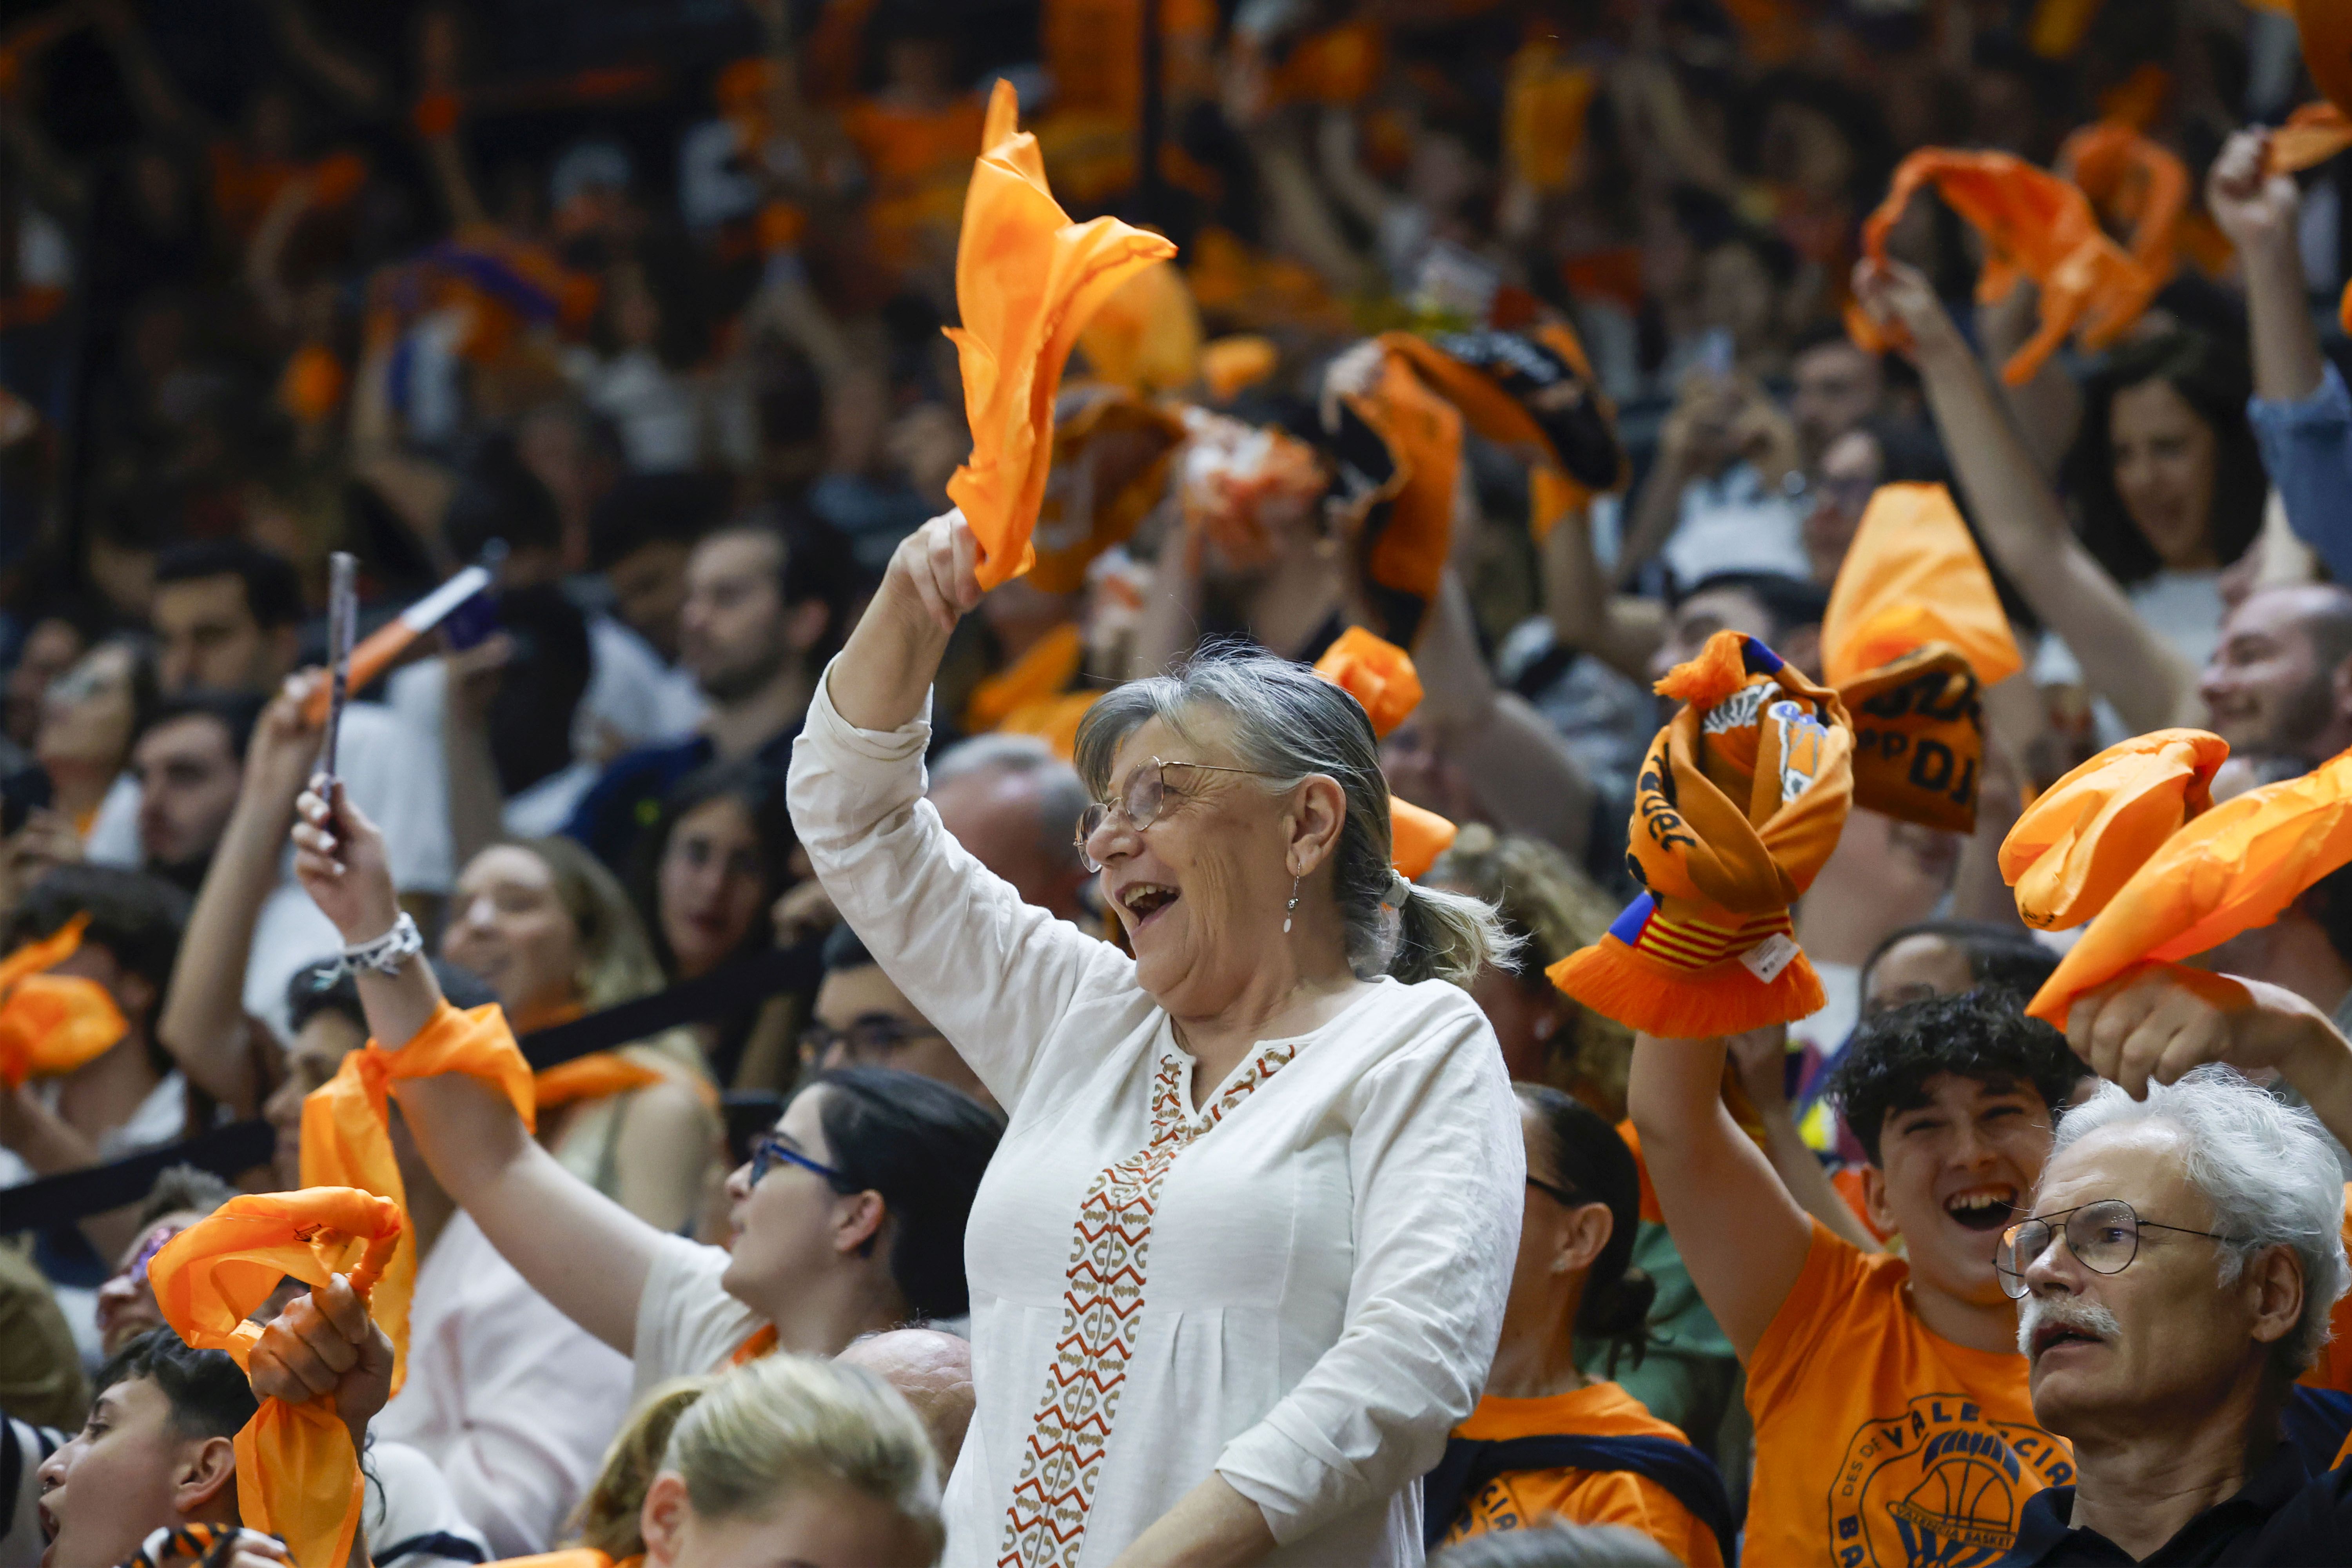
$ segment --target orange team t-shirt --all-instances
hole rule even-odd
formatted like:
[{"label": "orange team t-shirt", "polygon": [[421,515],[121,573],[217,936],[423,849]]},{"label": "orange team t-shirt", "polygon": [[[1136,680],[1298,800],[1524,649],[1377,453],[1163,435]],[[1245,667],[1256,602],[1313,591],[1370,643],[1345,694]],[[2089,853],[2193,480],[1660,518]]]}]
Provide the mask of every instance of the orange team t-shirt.
[{"label": "orange team t-shirt", "polygon": [[[1723,1568],[1717,1536],[1663,1486],[1633,1472],[1565,1468],[1507,1473],[1466,1502],[1465,1514],[1448,1529],[1445,1544],[1484,1534],[1533,1527],[1554,1518],[1570,1523],[1625,1526],[1650,1537],[1689,1568]],[[1688,1442],[1680,1429],[1654,1416],[1643,1405],[1614,1383],[1603,1382],[1550,1397],[1525,1399],[1485,1397],[1454,1436],[1486,1441],[1564,1434],[1597,1436],[1651,1436]]]},{"label": "orange team t-shirt", "polygon": [[2074,1479],[2069,1445],[2035,1425],[2022,1356],[1969,1349],[1936,1336],[1920,1322],[1906,1299],[1907,1262],[1889,1255],[1864,1255],[1814,1221],[1810,1250],[1798,1280],[1748,1359],[1746,1403],[1754,1421],[1757,1460],[1742,1556],[1752,1568],[1903,1568],[1918,1563],[1965,1568],[1995,1561],[2013,1544],[2021,1506],[2036,1491]]}]

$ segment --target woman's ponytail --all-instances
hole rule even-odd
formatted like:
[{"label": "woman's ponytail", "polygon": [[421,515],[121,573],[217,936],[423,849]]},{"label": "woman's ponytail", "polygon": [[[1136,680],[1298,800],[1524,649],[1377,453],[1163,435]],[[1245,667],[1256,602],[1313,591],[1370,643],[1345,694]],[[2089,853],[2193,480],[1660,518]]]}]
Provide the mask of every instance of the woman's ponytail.
[{"label": "woman's ponytail", "polygon": [[1640,1224],[1640,1173],[1633,1154],[1619,1133],[1598,1113],[1562,1092],[1547,1087],[1522,1083],[1514,1088],[1542,1125],[1544,1136],[1530,1146],[1531,1164],[1531,1174],[1570,1195],[1574,1202],[1606,1205],[1612,1221],[1610,1237],[1590,1267],[1574,1328],[1578,1336],[1607,1342],[1606,1375],[1614,1376],[1620,1356],[1629,1351],[1638,1367],[1649,1344],[1649,1316],[1657,1295],[1654,1279],[1630,1263]]}]

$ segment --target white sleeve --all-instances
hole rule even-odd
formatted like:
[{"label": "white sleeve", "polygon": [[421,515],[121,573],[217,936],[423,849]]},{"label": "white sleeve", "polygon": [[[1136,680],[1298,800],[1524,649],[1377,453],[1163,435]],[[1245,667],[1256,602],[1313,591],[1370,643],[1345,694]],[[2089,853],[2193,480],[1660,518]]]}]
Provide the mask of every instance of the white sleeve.
[{"label": "white sleeve", "polygon": [[41,1488],[37,1475],[40,1468],[67,1439],[68,1434],[0,1415],[0,1477],[14,1478],[11,1490],[0,1491],[0,1568],[34,1568],[42,1562],[47,1545],[37,1511]]},{"label": "white sleeve", "polygon": [[1525,1154],[1518,1114],[1492,1032],[1465,1002],[1463,1012],[1437,1022],[1430,1037],[1367,1073],[1356,1092],[1349,1156],[1356,1197],[1352,1226],[1356,1256],[1343,1333],[1265,1419],[1226,1444],[1216,1471],[1260,1507],[1278,1542],[1291,1543],[1339,1515],[1395,1493],[1438,1462],[1450,1429],[1471,1414],[1487,1377],[1514,1267],[1524,1200]]},{"label": "white sleeve", "polygon": [[455,883],[453,842],[448,821],[447,786],[440,729],[443,671],[437,661],[396,675],[404,688],[402,707],[354,702],[346,708],[341,742],[345,759],[339,764],[352,800],[382,830],[395,886],[400,891],[446,895]]},{"label": "white sleeve", "polygon": [[127,771],[115,778],[102,800],[83,844],[84,859],[91,864],[137,869],[144,868],[144,854],[137,822],[142,802],[142,790],[135,778]]},{"label": "white sleeve", "polygon": [[999,1103],[1013,1110],[1042,1045],[1080,993],[1136,992],[1131,961],[1111,945],[1032,905],[958,845],[926,799],[923,759],[931,727],[922,719],[890,732],[860,731],[843,719],[829,700],[827,666],[793,751],[788,797],[793,824],[826,892],[893,982],[960,1052]]},{"label": "white sleeve", "polygon": [[377,1568],[432,1568],[489,1562],[489,1546],[459,1511],[438,1468],[422,1452],[395,1441],[377,1440],[370,1443],[362,1465],[366,1480],[362,1518],[369,1557]]},{"label": "white sleeve", "polygon": [[714,1372],[765,1323],[751,1308],[726,1292],[721,1281],[730,1258],[725,1250],[666,1234],[653,1249],[638,1309],[634,1342],[635,1379],[633,1401],[667,1380]]}]

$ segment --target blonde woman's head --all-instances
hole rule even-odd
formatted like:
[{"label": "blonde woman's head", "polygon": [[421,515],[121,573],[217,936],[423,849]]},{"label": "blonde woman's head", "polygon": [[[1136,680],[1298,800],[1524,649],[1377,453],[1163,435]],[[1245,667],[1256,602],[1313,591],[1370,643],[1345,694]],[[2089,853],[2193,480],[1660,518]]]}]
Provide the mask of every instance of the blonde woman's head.
[{"label": "blonde woman's head", "polygon": [[877,1375],[862,1368],[812,1357],[775,1354],[716,1376],[671,1384],[653,1394],[614,1441],[595,1487],[583,1506],[582,1542],[617,1560],[643,1552],[650,1568],[761,1568],[782,1560],[823,1568],[929,1568],[944,1544],[937,1459],[920,1422],[904,1400]]},{"label": "blonde woman's head", "polygon": [[509,1014],[528,1026],[573,1009],[595,1010],[660,989],[662,976],[638,918],[618,881],[589,853],[569,839],[551,838],[496,843],[475,856],[460,875],[442,946],[443,957],[488,981]]}]

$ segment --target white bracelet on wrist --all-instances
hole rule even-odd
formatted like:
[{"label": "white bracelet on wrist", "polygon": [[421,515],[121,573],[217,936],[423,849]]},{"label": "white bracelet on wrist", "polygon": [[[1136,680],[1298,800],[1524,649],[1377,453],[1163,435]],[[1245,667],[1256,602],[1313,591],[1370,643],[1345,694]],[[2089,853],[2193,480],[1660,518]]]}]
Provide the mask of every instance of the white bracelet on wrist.
[{"label": "white bracelet on wrist", "polygon": [[367,971],[387,975],[397,974],[406,963],[422,952],[424,945],[421,932],[410,914],[402,911],[389,931],[369,942],[345,945],[333,963],[317,970],[311,982],[320,990],[329,989],[347,975]]}]

